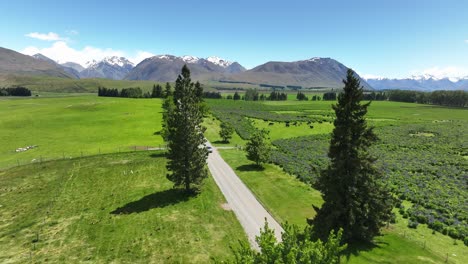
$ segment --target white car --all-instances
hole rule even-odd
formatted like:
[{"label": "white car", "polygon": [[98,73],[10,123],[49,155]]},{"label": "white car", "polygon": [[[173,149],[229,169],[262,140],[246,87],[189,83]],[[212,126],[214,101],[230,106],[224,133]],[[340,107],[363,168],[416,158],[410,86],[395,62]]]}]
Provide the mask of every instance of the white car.
[{"label": "white car", "polygon": [[207,146],[207,149],[209,153],[212,153],[213,152],[213,148],[211,146]]}]

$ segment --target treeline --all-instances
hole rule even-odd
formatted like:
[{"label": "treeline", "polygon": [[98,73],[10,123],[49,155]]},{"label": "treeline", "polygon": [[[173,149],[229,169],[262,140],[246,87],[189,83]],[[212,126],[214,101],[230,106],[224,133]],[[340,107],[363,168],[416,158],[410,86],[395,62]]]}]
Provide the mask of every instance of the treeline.
[{"label": "treeline", "polygon": [[164,91],[162,86],[158,84],[153,86],[152,92],[150,94],[149,92],[143,93],[140,87],[132,88],[124,88],[119,91],[118,89],[114,88],[98,87],[98,96],[109,97],[113,97],[136,98],[165,98],[168,96],[172,95],[171,86],[167,82]]},{"label": "treeline", "polygon": [[459,90],[455,91],[440,91],[426,92],[403,90],[392,90],[386,92],[388,95],[388,100],[391,101],[404,102],[426,104],[440,105],[444,106],[461,107],[468,107],[468,92],[463,91]]},{"label": "treeline", "polygon": [[0,88],[0,96],[31,96],[31,91],[28,89],[24,87],[13,87],[11,88]]},{"label": "treeline", "polygon": [[[256,89],[248,89],[245,91],[245,95],[241,96],[238,92],[235,92],[234,95],[230,95],[226,96],[226,99],[233,100],[257,101],[263,101],[267,100],[274,101],[283,101],[287,100],[287,94],[274,91],[271,92],[268,96],[264,94],[259,94],[258,90]],[[222,98],[221,94],[218,95],[220,96],[215,98]],[[211,97],[209,98],[213,98],[215,97]]]}]

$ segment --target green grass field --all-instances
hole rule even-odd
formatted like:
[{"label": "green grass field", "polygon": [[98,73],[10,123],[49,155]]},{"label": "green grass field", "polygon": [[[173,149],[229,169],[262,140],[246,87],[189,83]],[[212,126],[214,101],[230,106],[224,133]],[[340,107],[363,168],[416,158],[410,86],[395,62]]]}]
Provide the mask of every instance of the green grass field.
[{"label": "green grass field", "polygon": [[0,171],[0,263],[73,263],[80,262],[105,263],[206,263],[214,259],[223,260],[228,259],[231,254],[229,246],[235,244],[240,240],[247,241],[243,231],[232,212],[223,210],[221,206],[225,201],[222,195],[211,178],[206,181],[201,194],[195,197],[187,197],[172,189],[172,183],[166,179],[165,159],[160,152],[138,152],[134,153],[114,154],[40,163]]},{"label": "green grass field", "polygon": [[[73,157],[144,149],[148,146],[156,147],[163,144],[161,136],[157,134],[161,129],[161,99],[132,99],[85,96],[77,97],[36,98],[18,99],[0,99],[0,128],[0,167],[11,166],[30,163],[34,161],[67,157]],[[24,152],[16,153],[16,148],[37,145],[38,147]]]},{"label": "green grass field", "polygon": [[7,76],[0,79],[0,87],[21,86],[28,88],[35,94],[41,94],[42,92],[65,93],[97,93],[98,87],[115,88],[119,89],[133,87],[140,87],[144,92],[151,91],[154,84],[158,83],[154,81],[142,81],[120,80],[115,80],[95,78],[89,79],[72,79],[42,76]]}]

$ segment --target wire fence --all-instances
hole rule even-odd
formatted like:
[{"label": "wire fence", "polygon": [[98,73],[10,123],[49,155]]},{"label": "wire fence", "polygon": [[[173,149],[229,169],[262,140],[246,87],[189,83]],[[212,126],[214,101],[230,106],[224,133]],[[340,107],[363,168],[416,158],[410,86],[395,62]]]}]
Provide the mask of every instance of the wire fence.
[{"label": "wire fence", "polygon": [[64,150],[64,151],[52,154],[48,153],[44,154],[30,155],[23,155],[26,151],[30,151],[32,150],[27,150],[23,152],[19,152],[15,151],[8,152],[8,156],[13,157],[8,159],[7,161],[0,161],[0,169],[6,169],[19,166],[42,163],[44,162],[71,159],[87,157],[99,155],[122,153],[126,153],[142,151],[164,150],[168,147],[164,144],[153,146],[138,146],[116,147],[109,147],[97,148],[90,150],[80,150],[74,151]]}]

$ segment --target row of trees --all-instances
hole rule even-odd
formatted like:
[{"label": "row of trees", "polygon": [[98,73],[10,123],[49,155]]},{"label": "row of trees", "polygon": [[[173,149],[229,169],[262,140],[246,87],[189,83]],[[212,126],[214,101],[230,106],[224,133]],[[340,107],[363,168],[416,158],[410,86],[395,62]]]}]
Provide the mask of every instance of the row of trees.
[{"label": "row of trees", "polygon": [[457,107],[464,107],[468,106],[468,92],[462,91],[461,90],[455,91],[442,91],[424,92],[404,90],[392,90],[385,93],[388,95],[388,100],[393,101],[414,103],[429,104],[448,106]]},{"label": "row of trees", "polygon": [[0,88],[0,96],[31,96],[31,91],[28,89],[24,87],[22,87],[18,86],[20,87],[4,88]]},{"label": "row of trees", "polygon": [[142,90],[138,87],[134,88],[125,88],[120,91],[116,88],[112,88],[98,87],[98,96],[111,97],[115,97],[136,98],[150,98],[149,93],[143,94]]},{"label": "row of trees", "polygon": [[172,95],[171,85],[167,82],[164,91],[162,86],[158,84],[153,86],[152,92],[150,94],[149,92],[143,93],[140,87],[132,88],[124,88],[119,91],[118,89],[114,88],[98,87],[98,96],[111,97],[139,98],[165,98]]}]

